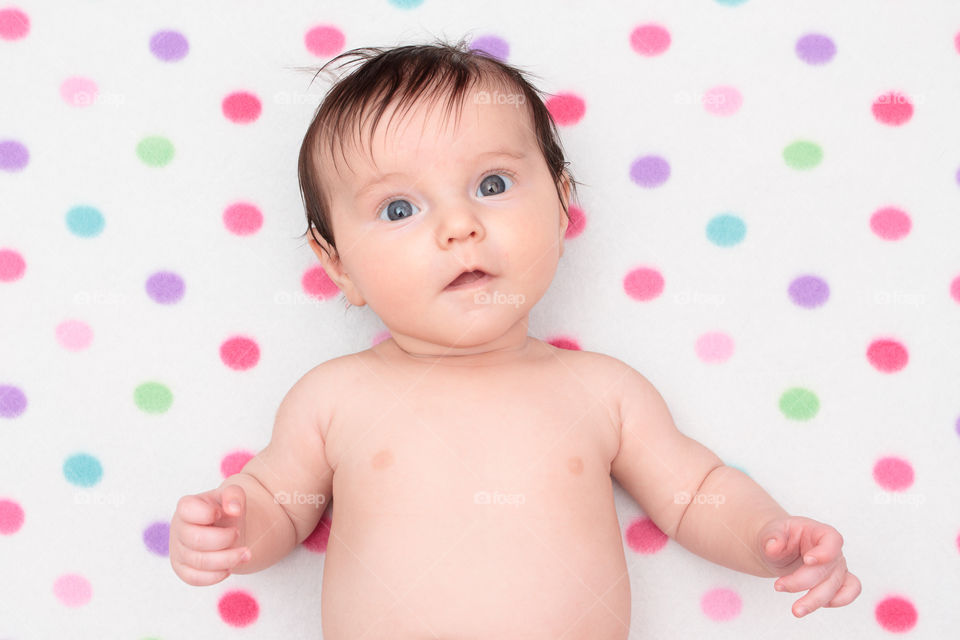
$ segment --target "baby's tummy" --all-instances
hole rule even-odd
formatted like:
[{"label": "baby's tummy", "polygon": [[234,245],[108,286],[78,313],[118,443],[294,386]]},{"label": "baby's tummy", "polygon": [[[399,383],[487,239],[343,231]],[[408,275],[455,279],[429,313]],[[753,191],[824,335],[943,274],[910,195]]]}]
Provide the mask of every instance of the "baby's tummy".
[{"label": "baby's tummy", "polygon": [[522,497],[500,494],[465,509],[442,504],[425,505],[420,513],[350,510],[350,506],[334,499],[332,527],[325,560],[322,593],[322,625],[325,640],[393,638],[397,640],[519,638],[553,640],[624,640],[628,635],[630,616],[630,587],[618,523],[611,496],[595,496],[593,500],[549,500],[553,508],[546,510],[522,503]]}]

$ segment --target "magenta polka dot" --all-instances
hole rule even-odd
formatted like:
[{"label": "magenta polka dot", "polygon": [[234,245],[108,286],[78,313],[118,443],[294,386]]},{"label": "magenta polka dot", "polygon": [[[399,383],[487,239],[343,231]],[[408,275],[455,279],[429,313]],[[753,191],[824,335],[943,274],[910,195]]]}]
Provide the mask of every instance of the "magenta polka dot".
[{"label": "magenta polka dot", "polygon": [[568,214],[569,220],[567,229],[565,233],[565,239],[571,239],[580,235],[586,227],[586,216],[581,208],[572,204],[568,204]]},{"label": "magenta polka dot", "polygon": [[221,461],[220,467],[221,475],[225,478],[240,472],[249,460],[253,458],[255,454],[246,450],[239,450],[226,455]]},{"label": "magenta polka dot", "polygon": [[12,140],[4,140],[0,142],[0,170],[15,172],[22,170],[29,163],[29,153],[26,147],[18,141]]},{"label": "magenta polka dot", "polygon": [[492,35],[484,35],[476,38],[471,42],[471,48],[481,50],[489,56],[504,61],[508,59],[510,50],[508,42],[502,38]]},{"label": "magenta polka dot", "polygon": [[631,47],[636,53],[647,56],[656,56],[666,51],[670,44],[671,40],[669,32],[663,27],[657,24],[647,24],[636,27],[630,34],[630,43]]},{"label": "magenta polka dot", "polygon": [[231,232],[237,235],[249,235],[255,233],[261,228],[263,221],[263,217],[261,212],[255,205],[244,202],[238,202],[228,207],[223,214],[223,222],[226,228]]},{"label": "magenta polka dot", "polygon": [[61,97],[66,104],[77,107],[84,107],[92,105],[96,100],[98,93],[98,87],[95,81],[89,78],[81,77],[71,77],[62,82],[60,88],[60,93]]},{"label": "magenta polka dot", "polygon": [[[960,303],[960,274],[951,281],[950,288],[950,294],[954,301]],[[0,280],[2,280],[2,273],[0,273]],[[0,272],[2,272],[2,267],[0,267]]]},{"label": "magenta polka dot", "polygon": [[651,300],[659,296],[662,292],[664,288],[664,280],[659,271],[649,268],[638,268],[632,270],[626,274],[623,282],[623,286],[626,293],[632,298],[639,301],[646,301]]},{"label": "magenta polka dot", "polygon": [[93,333],[89,325],[81,321],[71,319],[60,323],[55,329],[56,338],[58,343],[65,348],[72,351],[79,351],[88,347],[92,341]]},{"label": "magenta polka dot", "polygon": [[658,552],[667,544],[668,536],[660,530],[650,518],[642,517],[634,520],[627,528],[625,534],[626,541],[629,547],[635,552],[643,554],[650,554]]},{"label": "magenta polka dot", "polygon": [[172,272],[166,271],[162,271],[154,274],[147,280],[146,287],[147,294],[156,302],[163,304],[170,304],[178,302],[184,295],[185,286],[184,282],[180,276]]},{"label": "magenta polka dot", "polygon": [[24,521],[24,512],[21,506],[17,502],[7,499],[0,499],[0,534],[5,535],[10,535],[15,533],[21,529]]},{"label": "magenta polka dot", "polygon": [[796,305],[807,308],[814,308],[823,305],[829,297],[829,287],[825,281],[817,276],[810,275],[806,275],[797,278],[790,283],[788,290],[789,296]]},{"label": "magenta polka dot", "polygon": [[320,265],[307,270],[304,274],[301,281],[302,288],[309,295],[322,299],[328,299],[336,295],[339,291],[339,289],[326,273]]},{"label": "magenta polka dot", "polygon": [[53,587],[53,591],[57,599],[64,605],[70,607],[78,607],[87,604],[90,600],[92,596],[92,587],[89,581],[79,574],[65,574],[56,579]]},{"label": "magenta polka dot", "polygon": [[0,11],[0,39],[7,40],[15,40],[23,38],[29,33],[30,23],[28,15],[22,11],[16,8],[6,8]]},{"label": "magenta polka dot", "polygon": [[735,618],[740,614],[742,607],[742,601],[738,594],[731,589],[719,588],[709,590],[702,596],[700,601],[701,609],[706,616],[712,620],[717,622],[729,620]]},{"label": "magenta polka dot", "polygon": [[670,175],[670,167],[668,163],[664,158],[654,155],[649,155],[638,158],[631,163],[630,174],[631,179],[637,184],[642,187],[648,188],[657,187],[666,182]]},{"label": "magenta polka dot", "polygon": [[24,393],[17,387],[10,385],[4,385],[0,384],[0,417],[7,418],[15,418],[22,414],[27,405],[27,399]]},{"label": "magenta polka dot", "polygon": [[574,93],[564,92],[552,96],[546,101],[545,105],[557,125],[562,126],[569,126],[578,123],[582,118],[585,112],[585,104],[583,99]]},{"label": "magenta polka dot", "polygon": [[249,369],[256,365],[260,358],[260,350],[256,342],[252,339],[242,336],[237,336],[227,340],[220,346],[220,356],[223,363],[233,370],[244,370]]},{"label": "magenta polka dot", "polygon": [[909,121],[912,117],[914,108],[908,97],[899,92],[892,91],[877,98],[872,105],[872,112],[876,120],[880,123],[895,126],[899,126]]},{"label": "magenta polka dot", "polygon": [[834,42],[828,37],[821,34],[811,33],[803,36],[797,40],[795,47],[795,51],[798,57],[805,62],[811,65],[822,65],[832,60],[836,52],[836,48]]},{"label": "magenta polka dot", "polygon": [[699,359],[705,363],[721,363],[727,361],[733,353],[734,347],[734,341],[728,334],[720,332],[712,332],[704,334],[697,339],[695,346],[695,351]]},{"label": "magenta polka dot", "polygon": [[229,94],[222,102],[222,112],[227,119],[235,123],[244,124],[256,121],[259,117],[262,109],[261,102],[258,97],[251,93],[242,91]]},{"label": "magenta polka dot", "polygon": [[900,342],[889,339],[880,339],[874,341],[868,346],[867,353],[867,357],[870,364],[879,371],[886,373],[892,373],[903,369],[906,365],[908,361],[908,353],[906,349]]},{"label": "magenta polka dot", "polygon": [[739,110],[742,105],[743,99],[739,90],[731,86],[719,86],[708,89],[705,93],[703,99],[703,105],[705,110],[709,113],[720,116],[729,116],[734,114]]},{"label": "magenta polka dot", "polygon": [[11,249],[0,249],[0,282],[11,282],[21,278],[25,270],[26,265],[24,260],[20,253]]},{"label": "magenta polka dot", "polygon": [[911,630],[916,624],[918,617],[917,609],[908,599],[897,596],[891,596],[883,599],[875,608],[875,618],[879,625],[889,632],[903,632]]},{"label": "magenta polka dot", "polygon": [[582,350],[582,349],[578,341],[573,338],[566,336],[556,336],[545,340],[554,347],[570,350]]},{"label": "magenta polka dot", "polygon": [[914,479],[914,470],[908,461],[898,457],[891,456],[879,459],[873,467],[873,477],[876,483],[886,490],[891,491],[902,491],[912,486]]},{"label": "magenta polka dot", "polygon": [[230,626],[237,627],[244,627],[256,621],[259,613],[259,607],[255,598],[245,591],[241,590],[231,590],[224,594],[218,602],[218,609],[221,619]]},{"label": "magenta polka dot", "polygon": [[189,45],[187,40],[181,33],[171,30],[164,30],[155,33],[150,40],[149,46],[150,50],[157,59],[167,62],[175,62],[185,57],[189,50]]},{"label": "magenta polka dot", "polygon": [[323,24],[314,27],[307,32],[305,36],[305,45],[308,51],[314,55],[320,57],[330,57],[340,53],[344,46],[345,42],[345,37],[341,30],[333,25]]},{"label": "magenta polka dot", "polygon": [[911,219],[905,212],[900,209],[893,207],[886,207],[876,211],[870,218],[870,226],[875,235],[886,240],[898,240],[906,236],[911,231]]},{"label": "magenta polka dot", "polygon": [[329,516],[329,509],[324,514],[313,531],[301,544],[308,550],[315,553],[322,553],[326,551],[329,539],[331,527],[331,520]]},{"label": "magenta polka dot", "polygon": [[155,554],[162,556],[167,556],[169,552],[169,523],[162,521],[158,521],[151,524],[144,530],[143,537],[143,541],[148,550]]}]

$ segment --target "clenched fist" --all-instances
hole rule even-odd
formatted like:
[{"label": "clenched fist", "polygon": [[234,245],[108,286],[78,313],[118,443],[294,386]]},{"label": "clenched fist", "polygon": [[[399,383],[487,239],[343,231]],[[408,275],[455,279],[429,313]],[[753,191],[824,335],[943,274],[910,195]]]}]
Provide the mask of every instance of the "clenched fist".
[{"label": "clenched fist", "polygon": [[223,581],[238,564],[250,561],[250,552],[243,541],[246,500],[244,489],[236,485],[229,485],[198,494],[183,496],[178,503],[170,527],[169,550],[170,560],[175,573],[186,583],[196,586],[207,586]]}]

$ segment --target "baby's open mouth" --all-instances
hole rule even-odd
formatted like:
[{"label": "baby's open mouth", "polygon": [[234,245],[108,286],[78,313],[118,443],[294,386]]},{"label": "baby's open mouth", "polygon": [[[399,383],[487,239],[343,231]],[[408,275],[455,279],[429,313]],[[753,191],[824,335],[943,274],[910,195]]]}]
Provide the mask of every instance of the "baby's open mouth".
[{"label": "baby's open mouth", "polygon": [[447,286],[447,289],[458,288],[462,286],[467,286],[481,280],[484,280],[490,278],[488,274],[481,270],[474,270],[476,271],[463,272]]}]

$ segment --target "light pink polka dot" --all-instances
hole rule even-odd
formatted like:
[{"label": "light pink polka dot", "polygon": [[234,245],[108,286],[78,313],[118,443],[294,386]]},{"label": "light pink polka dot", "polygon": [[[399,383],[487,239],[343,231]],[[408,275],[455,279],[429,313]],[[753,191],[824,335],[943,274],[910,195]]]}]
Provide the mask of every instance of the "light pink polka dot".
[{"label": "light pink polka dot", "polygon": [[703,613],[712,620],[719,622],[729,620],[735,618],[740,614],[742,607],[742,601],[738,594],[733,590],[722,588],[715,588],[707,591],[702,597],[700,602]]},{"label": "light pink polka dot", "polygon": [[335,296],[339,291],[339,289],[326,273],[321,266],[318,265],[307,270],[302,277],[301,284],[306,293],[320,299],[327,299]]},{"label": "light pink polka dot", "polygon": [[735,88],[731,86],[718,86],[707,90],[704,95],[703,100],[704,109],[709,113],[721,116],[727,116],[732,115],[738,111],[742,105],[743,99],[741,93]]},{"label": "light pink polka dot", "polygon": [[875,463],[873,470],[873,479],[884,489],[890,491],[901,491],[910,487],[914,481],[914,471],[910,463],[902,458],[891,456],[882,458]]},{"label": "light pink polka dot", "polygon": [[10,535],[19,531],[23,524],[24,520],[24,512],[20,504],[12,500],[6,499],[0,499],[0,534],[6,535]]},{"label": "light pink polka dot", "polygon": [[227,207],[223,214],[223,222],[226,228],[231,232],[237,235],[249,235],[258,231],[262,227],[263,217],[261,212],[255,205],[245,202],[238,202]]},{"label": "light pink polka dot", "polygon": [[84,107],[92,105],[96,100],[98,93],[98,87],[95,81],[89,78],[83,77],[73,77],[65,79],[60,87],[60,94],[62,98],[68,105],[78,107]]},{"label": "light pink polka dot", "polygon": [[697,340],[695,346],[695,351],[698,357],[702,362],[709,363],[722,363],[729,359],[733,353],[734,347],[734,341],[728,334],[720,332],[712,332],[701,335]]},{"label": "light pink polka dot", "polygon": [[343,49],[345,42],[345,37],[341,30],[332,25],[325,24],[316,26],[308,31],[305,36],[305,46],[309,52],[319,57],[328,57],[336,55]]},{"label": "light pink polka dot", "polygon": [[669,32],[663,27],[657,24],[647,24],[638,26],[631,32],[630,39],[631,47],[636,53],[647,56],[655,56],[661,54],[669,47],[671,40]]},{"label": "light pink polka dot", "polygon": [[0,249],[0,282],[10,282],[19,279],[23,275],[26,266],[22,255],[18,252],[11,249]]},{"label": "light pink polka dot", "polygon": [[374,346],[392,337],[392,336],[389,330],[382,330],[374,336],[372,344]]},{"label": "light pink polka dot", "polygon": [[230,453],[221,460],[220,469],[222,476],[226,478],[241,471],[247,462],[254,457],[255,454],[246,450],[239,450]]},{"label": "light pink polka dot", "polygon": [[871,230],[879,237],[886,240],[898,240],[906,236],[911,231],[911,218],[903,211],[894,207],[888,207],[877,210],[871,217],[870,222]]},{"label": "light pink polka dot", "polygon": [[89,581],[79,574],[64,574],[55,581],[53,589],[55,595],[63,605],[71,607],[78,607],[88,603],[92,596],[92,587]]},{"label": "light pink polka dot", "polygon": [[30,23],[28,15],[17,8],[4,8],[0,13],[0,39],[7,40],[16,40],[24,37],[28,34],[30,27]]},{"label": "light pink polka dot", "polygon": [[93,333],[89,325],[79,320],[70,319],[58,324],[55,330],[56,338],[60,345],[69,350],[78,351],[85,349],[92,343]]},{"label": "light pink polka dot", "polygon": [[652,300],[660,295],[664,288],[664,279],[660,272],[651,268],[637,268],[628,272],[623,281],[623,286],[626,293],[635,300],[644,301]]},{"label": "light pink polka dot", "polygon": [[[960,275],[957,275],[952,281],[950,285],[950,294],[955,302],[960,303]],[[0,274],[0,280],[2,280],[2,274]]]}]

